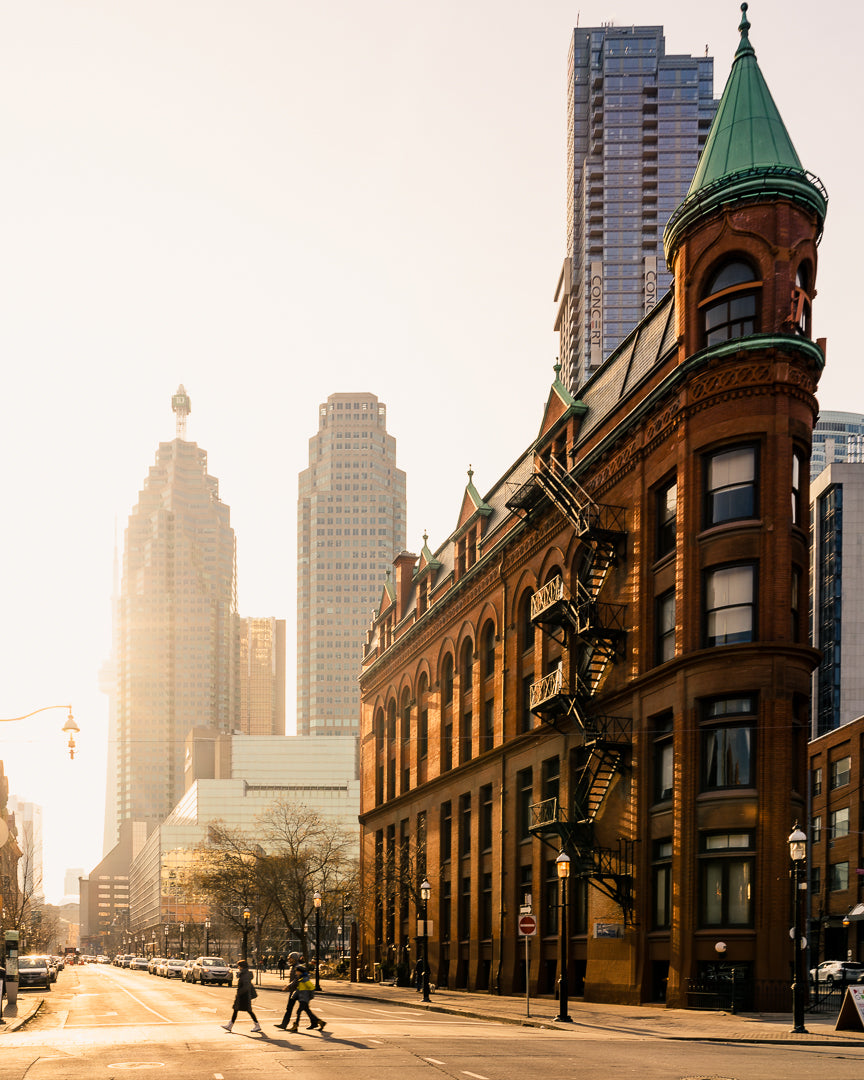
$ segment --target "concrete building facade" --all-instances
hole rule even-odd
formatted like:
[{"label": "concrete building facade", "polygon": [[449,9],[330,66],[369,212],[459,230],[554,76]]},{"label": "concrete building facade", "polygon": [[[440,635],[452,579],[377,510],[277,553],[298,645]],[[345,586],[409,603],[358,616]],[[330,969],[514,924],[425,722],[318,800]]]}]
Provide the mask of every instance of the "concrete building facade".
[{"label": "concrete building facade", "polygon": [[239,618],[237,651],[238,659],[238,717],[236,727],[246,735],[285,735],[286,621],[270,618]]},{"label": "concrete building facade", "polygon": [[[456,530],[438,549],[400,555],[367,638],[363,669],[361,871],[371,901],[362,915],[364,960],[369,965],[416,957],[420,883],[428,874],[431,978],[441,986],[553,993],[566,958],[570,990],[592,1000],[690,1005],[695,986],[718,986],[736,968],[750,1008],[789,1009],[790,938],[789,832],[806,815],[810,682],[819,655],[807,642],[809,456],[825,347],[812,339],[811,307],[826,200],[824,188],[803,169],[759,69],[744,14],[735,60],[689,193],[664,230],[665,253],[675,283],[575,395],[555,377],[536,441],[485,496],[468,480]],[[519,908],[530,903],[539,923],[528,972],[516,925]],[[565,895],[555,866],[562,853],[571,871]]]},{"label": "concrete building facade", "polygon": [[366,623],[379,600],[381,586],[395,554],[404,548],[406,536],[406,476],[396,465],[396,440],[387,431],[386,406],[371,393],[335,393],[320,406],[318,431],[309,441],[309,466],[299,476],[297,600],[297,735],[358,735],[360,699],[357,680]]}]

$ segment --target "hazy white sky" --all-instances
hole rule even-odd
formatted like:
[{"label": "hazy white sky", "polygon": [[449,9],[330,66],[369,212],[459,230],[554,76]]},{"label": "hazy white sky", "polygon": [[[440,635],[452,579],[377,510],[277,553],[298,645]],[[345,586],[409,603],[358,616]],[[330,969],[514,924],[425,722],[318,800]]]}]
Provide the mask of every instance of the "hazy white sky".
[{"label": "hazy white sky", "polygon": [[[97,672],[109,649],[114,528],[121,533],[160,440],[174,437],[170,397],[181,380],[193,399],[188,436],[205,449],[238,536],[240,613],[284,617],[293,631],[297,478],[317,423],[317,405],[335,391],[368,390],[384,399],[408,484],[408,547],[418,551],[424,527],[434,548],[454,527],[469,464],[482,493],[536,435],[556,356],[553,295],[565,241],[566,67],[571,28],[607,22],[665,25],[667,51],[715,56],[715,96],[721,93],[738,40],[737,2],[502,0],[320,0],[0,0],[0,354],[2,360],[3,568],[0,717],[69,701],[82,728],[76,761],[63,760],[62,711],[0,728],[0,750],[13,792],[45,806],[46,892],[56,901],[66,866],[93,866],[101,858],[107,700],[97,690]],[[855,344],[859,295],[852,260],[864,240],[859,184],[864,163],[856,125],[862,97],[855,45],[864,35],[862,7],[800,0],[753,0],[751,42],[804,165],[822,178],[831,197],[813,315],[817,334],[830,339],[822,407],[864,411],[864,387]],[[294,643],[290,643],[288,702],[294,703]]]}]

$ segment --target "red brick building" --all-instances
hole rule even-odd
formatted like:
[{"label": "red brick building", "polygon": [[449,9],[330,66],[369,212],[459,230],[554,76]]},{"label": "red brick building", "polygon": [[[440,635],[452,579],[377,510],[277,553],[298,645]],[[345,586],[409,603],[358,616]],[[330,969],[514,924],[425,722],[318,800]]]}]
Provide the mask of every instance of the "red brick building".
[{"label": "red brick building", "polygon": [[811,968],[824,959],[864,961],[864,809],[862,765],[864,761],[864,716],[814,739],[808,747],[810,772],[811,805],[809,863],[809,939]]},{"label": "red brick building", "polygon": [[[664,241],[675,284],[574,399],[555,375],[536,442],[482,498],[469,475],[456,531],[435,551],[400,555],[368,637],[362,674],[362,872],[367,898],[361,944],[365,964],[411,965],[418,955],[419,883],[429,877],[429,960],[433,983],[507,993],[524,991],[526,974],[516,919],[528,896],[538,922],[527,975],[533,992],[553,993],[565,948],[570,991],[598,1001],[687,1003],[688,986],[736,967],[756,1008],[787,1007],[791,956],[788,833],[805,815],[810,679],[819,655],[807,645],[808,466],[823,348],[811,339],[810,312],[826,198],[818,180],[804,172],[759,71],[744,15],[738,52],[690,192],[667,227]],[[559,851],[570,857],[566,908],[555,870]]]}]

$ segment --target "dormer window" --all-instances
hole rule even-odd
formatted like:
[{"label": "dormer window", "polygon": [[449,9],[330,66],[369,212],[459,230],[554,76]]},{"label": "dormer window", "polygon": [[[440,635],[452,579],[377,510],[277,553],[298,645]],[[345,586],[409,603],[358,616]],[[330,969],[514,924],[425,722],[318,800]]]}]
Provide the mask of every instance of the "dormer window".
[{"label": "dormer window", "polygon": [[734,260],[724,264],[711,278],[699,305],[702,315],[706,347],[749,335],[757,331],[759,300],[761,284],[750,265],[742,260]]}]

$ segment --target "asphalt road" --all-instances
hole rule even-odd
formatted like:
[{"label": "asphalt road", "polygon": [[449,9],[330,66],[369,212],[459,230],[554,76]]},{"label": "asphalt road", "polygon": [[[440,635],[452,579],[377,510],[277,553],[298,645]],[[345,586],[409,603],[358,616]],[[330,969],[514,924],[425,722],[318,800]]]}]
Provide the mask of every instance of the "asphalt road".
[{"label": "asphalt road", "polygon": [[785,1080],[801,1077],[816,1080],[860,1080],[864,1075],[864,1048],[732,1045],[704,1042],[678,1042],[631,1033],[611,1033],[576,1027],[566,1031],[529,1028],[438,1013],[421,1013],[398,1005],[318,995],[312,1007],[327,1023],[326,1031],[283,1032],[275,1028],[284,1008],[285,994],[263,989],[254,1003],[264,1033],[252,1034],[250,1019],[240,1020],[231,1034],[219,1026],[230,1017],[233,989],[189,985],[101,965],[65,969],[38,1015],[23,1030],[0,1037],[0,1080],[98,1080],[145,1073],[173,1080],[251,1080],[292,1075],[308,1080],[555,1080],[631,1077],[647,1080]]}]

